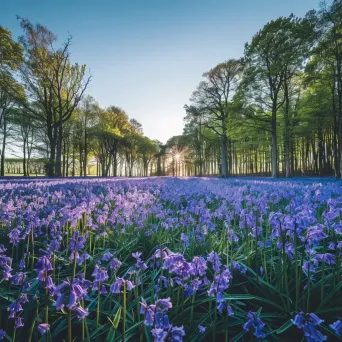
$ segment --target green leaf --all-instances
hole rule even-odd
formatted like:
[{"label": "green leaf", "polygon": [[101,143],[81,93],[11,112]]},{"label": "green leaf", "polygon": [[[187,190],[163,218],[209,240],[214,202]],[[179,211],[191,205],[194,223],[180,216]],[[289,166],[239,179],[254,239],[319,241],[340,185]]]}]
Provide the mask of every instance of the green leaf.
[{"label": "green leaf", "polygon": [[244,332],[240,332],[239,334],[234,337],[234,338],[229,341],[231,342],[236,342],[240,340],[244,335]]},{"label": "green leaf", "polygon": [[117,329],[118,326],[120,321],[121,313],[121,308],[120,306],[116,313],[113,319],[113,321],[112,321],[108,318],[112,324],[115,330],[116,329]]},{"label": "green leaf", "polygon": [[231,294],[229,295],[225,295],[224,298],[228,300],[249,300],[256,299],[256,296],[245,294],[237,295]]},{"label": "green leaf", "polygon": [[257,312],[257,316],[260,316],[262,309],[262,308],[261,306]]},{"label": "green leaf", "polygon": [[291,320],[291,319],[289,320],[282,325],[279,329],[277,329],[276,333],[279,334],[283,333],[285,331],[290,328],[293,324]]}]

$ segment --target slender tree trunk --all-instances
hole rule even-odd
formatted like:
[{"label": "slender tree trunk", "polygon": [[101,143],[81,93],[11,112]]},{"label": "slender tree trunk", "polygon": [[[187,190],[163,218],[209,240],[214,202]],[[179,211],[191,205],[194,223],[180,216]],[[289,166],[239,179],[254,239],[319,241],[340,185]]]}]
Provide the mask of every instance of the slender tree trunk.
[{"label": "slender tree trunk", "polygon": [[285,105],[284,116],[284,153],[285,173],[285,177],[291,177],[290,152],[290,131],[289,114],[289,110],[290,102],[288,88],[287,78],[285,75],[284,84]]},{"label": "slender tree trunk", "polygon": [[225,122],[226,121],[222,120],[222,126],[221,145],[221,176],[225,178],[228,177],[228,169],[227,150],[227,139]]},{"label": "slender tree trunk", "polygon": [[87,134],[88,136],[87,129],[87,121],[85,120],[84,137],[84,151],[83,168],[83,173],[85,178],[87,175],[87,161],[88,151],[88,147]]},{"label": "slender tree trunk", "polygon": [[3,113],[3,138],[1,156],[1,162],[0,171],[0,175],[3,176],[5,175],[5,153],[7,134],[7,120],[5,117],[5,113]]},{"label": "slender tree trunk", "polygon": [[277,123],[276,116],[277,112],[276,107],[276,103],[274,103],[272,111],[272,138],[271,153],[272,177],[277,179],[278,175],[278,161],[277,142]]},{"label": "slender tree trunk", "polygon": [[56,142],[56,128],[53,128],[51,124],[48,124],[48,131],[49,149],[50,151],[48,164],[48,168],[47,172],[49,177],[53,177],[55,174],[55,162]]},{"label": "slender tree trunk", "polygon": [[118,166],[117,163],[118,165],[117,160],[117,152],[114,152],[113,159],[113,176],[116,177],[117,177],[117,170]]},{"label": "slender tree trunk", "polygon": [[24,137],[23,142],[23,174],[25,178],[27,175],[26,159],[26,140]]},{"label": "slender tree trunk", "polygon": [[72,161],[72,177],[76,176],[75,175],[75,149],[73,146]]},{"label": "slender tree trunk", "polygon": [[58,127],[57,143],[56,152],[55,174],[56,177],[60,177],[62,174],[62,152],[63,132],[63,128],[62,119],[60,116]]}]

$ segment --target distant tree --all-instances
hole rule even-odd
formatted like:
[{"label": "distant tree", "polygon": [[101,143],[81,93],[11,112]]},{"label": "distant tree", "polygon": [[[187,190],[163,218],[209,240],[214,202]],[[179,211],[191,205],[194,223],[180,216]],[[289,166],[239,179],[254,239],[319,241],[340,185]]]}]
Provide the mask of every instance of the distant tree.
[{"label": "distant tree", "polygon": [[141,138],[142,130],[142,126],[136,119],[131,119],[129,123],[129,128],[123,138],[121,147],[126,160],[126,164],[128,168],[128,175],[129,177],[133,176],[133,169],[135,164],[139,157],[139,143]]},{"label": "distant tree", "polygon": [[221,175],[226,178],[229,174],[227,152],[228,147],[227,126],[227,121],[229,117],[231,104],[236,93],[239,83],[241,79],[244,66],[243,59],[237,60],[232,59],[222,63],[202,75],[207,79],[201,82],[194,93],[192,95],[191,100],[197,109],[193,114],[199,111],[203,112],[204,120],[204,124],[215,132],[220,137],[221,143]]},{"label": "distant tree", "polygon": [[99,118],[98,122],[89,132],[89,133],[94,141],[93,146],[93,152],[100,162],[102,170],[102,176],[107,176],[113,162],[113,175],[117,177],[117,158],[120,146],[125,135],[129,130],[130,127],[127,114],[121,109],[118,107],[112,106],[104,110],[99,113]]},{"label": "distant tree", "polygon": [[156,144],[152,140],[147,137],[143,136],[141,136],[140,140],[138,143],[138,152],[141,156],[142,161],[143,165],[144,175],[145,177],[148,176],[148,168],[155,155],[157,152],[157,148]]},{"label": "distant tree", "polygon": [[286,18],[281,17],[266,24],[252,39],[251,43],[245,45],[245,50],[246,68],[244,80],[244,84],[247,90],[245,99],[248,99],[256,105],[256,112],[262,115],[264,120],[270,123],[272,159],[272,177],[278,177],[278,157],[277,134],[277,115],[281,107],[285,104],[285,109],[286,135],[285,139],[286,153],[285,151],[287,175],[289,175],[289,150],[288,133],[290,128],[288,119],[289,115],[289,86],[290,82],[306,56],[303,51],[305,30],[301,20],[292,15]]},{"label": "distant tree", "polygon": [[19,43],[12,40],[12,35],[10,31],[4,27],[0,26],[0,84],[5,80],[1,79],[5,76],[9,76],[12,71],[17,70],[18,66],[23,63],[23,51],[22,47]]},{"label": "distant tree", "polygon": [[79,127],[82,141],[80,142],[81,150],[82,164],[83,176],[87,176],[87,167],[89,151],[89,130],[95,125],[99,118],[99,115],[101,110],[98,104],[92,96],[88,95],[81,102],[80,108],[75,113],[76,119],[79,124]]},{"label": "distant tree", "polygon": [[85,78],[85,65],[72,64],[70,60],[70,54],[69,49],[71,41],[71,36],[67,39],[62,48],[55,50],[53,45],[57,40],[56,36],[45,27],[39,24],[33,25],[28,19],[21,19],[21,26],[25,34],[19,38],[24,49],[25,57],[23,66],[19,68],[22,80],[28,95],[29,99],[39,104],[39,110],[36,110],[37,106],[26,106],[37,119],[46,122],[47,133],[50,144],[50,154],[48,172],[50,176],[54,175],[61,176],[62,172],[62,155],[63,125],[70,117],[81,100],[86,89],[90,81],[91,77]]},{"label": "distant tree", "polygon": [[35,147],[36,138],[35,134],[37,130],[37,124],[33,121],[31,117],[25,108],[20,107],[13,110],[11,114],[10,120],[15,126],[15,132],[17,139],[21,142],[22,146],[23,158],[23,176],[30,176],[30,162],[33,151]]}]

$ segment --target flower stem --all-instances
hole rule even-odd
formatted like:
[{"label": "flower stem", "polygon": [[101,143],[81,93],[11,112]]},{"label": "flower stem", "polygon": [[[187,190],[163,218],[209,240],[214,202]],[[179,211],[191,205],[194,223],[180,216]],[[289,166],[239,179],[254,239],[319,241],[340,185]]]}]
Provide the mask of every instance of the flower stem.
[{"label": "flower stem", "polygon": [[100,284],[98,284],[98,293],[97,308],[96,326],[97,329],[99,326],[100,309]]},{"label": "flower stem", "polygon": [[325,268],[325,264],[323,261],[322,266],[321,282],[321,302],[323,302],[324,296],[324,280]]},{"label": "flower stem", "polygon": [[124,307],[123,314],[123,326],[122,341],[125,342],[125,338],[126,322],[126,312],[127,308],[126,293],[126,281],[124,282],[123,295],[123,309]]},{"label": "flower stem", "polygon": [[73,311],[69,310],[68,315],[68,342],[72,342],[72,312]]}]

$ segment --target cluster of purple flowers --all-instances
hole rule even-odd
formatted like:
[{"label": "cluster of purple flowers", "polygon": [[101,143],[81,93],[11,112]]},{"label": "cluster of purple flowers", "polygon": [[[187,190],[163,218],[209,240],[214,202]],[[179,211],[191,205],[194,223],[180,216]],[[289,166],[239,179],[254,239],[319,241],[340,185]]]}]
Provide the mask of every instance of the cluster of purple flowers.
[{"label": "cluster of purple flowers", "polygon": [[141,304],[141,309],[140,313],[144,315],[144,324],[147,326],[153,326],[152,333],[155,342],[162,342],[167,341],[178,342],[182,342],[185,334],[184,328],[175,326],[169,323],[169,319],[167,314],[168,310],[172,308],[172,304],[169,297],[164,299],[158,299],[154,304],[148,305],[144,300]]},{"label": "cluster of purple flowers", "polygon": [[[155,180],[110,180],[106,179],[0,182],[0,220],[9,241],[8,250],[0,244],[0,266],[2,273],[2,287],[20,293],[7,307],[15,328],[25,330],[29,324],[23,321],[23,312],[28,301],[40,303],[40,310],[44,303],[53,303],[45,315],[54,310],[59,314],[68,313],[84,322],[96,316],[98,324],[109,324],[102,313],[97,311],[95,301],[106,302],[105,310],[112,310],[111,297],[118,306],[125,300],[136,303],[137,312],[131,316],[135,319],[143,314],[143,324],[149,329],[155,341],[183,341],[185,330],[174,313],[171,301],[178,307],[201,300],[216,303],[211,308],[220,319],[232,320],[246,316],[242,330],[262,340],[269,332],[267,317],[256,312],[255,306],[232,301],[229,294],[237,289],[236,279],[247,285],[250,278],[253,284],[271,281],[270,270],[274,271],[273,263],[293,275],[297,272],[307,280],[307,285],[300,288],[301,298],[306,298],[309,285],[319,280],[322,299],[340,280],[339,272],[342,254],[342,188],[333,183],[312,183],[306,184],[282,182],[194,179],[179,180],[166,178]],[[314,314],[298,313],[293,321],[308,341],[323,341],[327,338],[318,329],[324,322]],[[40,334],[53,333],[53,322],[46,320],[36,326]],[[329,328],[339,337],[342,333],[342,323],[334,315]],[[196,333],[207,334],[208,325],[195,318]],[[148,292],[153,303],[149,305],[143,300],[144,290]],[[143,247],[151,241],[158,241],[152,249]],[[166,236],[168,240],[161,244],[159,236]],[[5,338],[5,331],[0,329],[0,339]],[[132,245],[132,241],[138,241],[140,245]],[[294,306],[292,298],[288,306]],[[271,254],[275,260],[268,260]]]},{"label": "cluster of purple flowers", "polygon": [[301,312],[297,314],[292,322],[296,326],[303,331],[304,335],[309,342],[319,342],[327,340],[327,336],[324,335],[318,330],[317,329],[324,320],[320,319],[316,314],[312,313],[310,313],[306,315],[305,316],[303,312]]}]

